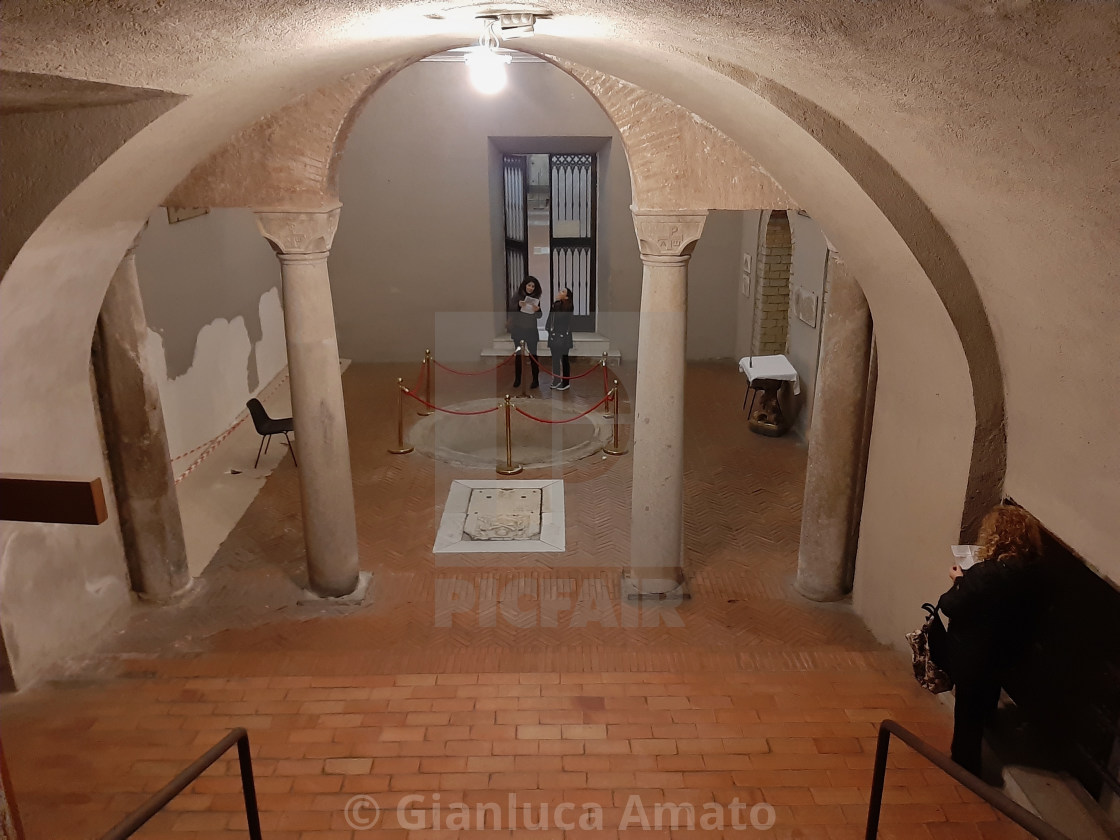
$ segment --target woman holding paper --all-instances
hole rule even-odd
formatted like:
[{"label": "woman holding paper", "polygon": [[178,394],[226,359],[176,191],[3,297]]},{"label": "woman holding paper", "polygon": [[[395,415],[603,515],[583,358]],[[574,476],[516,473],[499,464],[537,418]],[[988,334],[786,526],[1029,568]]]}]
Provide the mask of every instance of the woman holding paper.
[{"label": "woman holding paper", "polygon": [[[539,388],[539,367],[535,357],[537,352],[538,334],[537,322],[543,313],[540,306],[541,288],[539,281],[534,276],[529,276],[521,284],[517,292],[510,301],[508,327],[516,349],[524,342],[528,352],[531,356],[530,361],[532,376],[531,388]],[[515,359],[515,380],[512,387],[517,388],[521,385],[522,362],[520,352]]]},{"label": "woman holding paper", "polygon": [[1043,604],[1045,585],[1041,556],[1042,541],[1039,522],[1023,508],[1006,504],[995,507],[982,521],[976,564],[966,569],[954,564],[949,573],[954,586],[940,598],[938,607],[950,619],[946,637],[946,663],[939,663],[957,683],[951,756],[957,763],[977,776],[981,775],[981,746],[985,722],[997,708],[1004,675],[1029,645]]}]

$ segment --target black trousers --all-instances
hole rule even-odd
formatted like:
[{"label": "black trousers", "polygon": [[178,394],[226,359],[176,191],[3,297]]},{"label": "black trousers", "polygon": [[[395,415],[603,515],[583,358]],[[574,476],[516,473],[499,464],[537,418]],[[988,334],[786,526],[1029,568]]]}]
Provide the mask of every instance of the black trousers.
[{"label": "black trousers", "polygon": [[[532,373],[532,382],[537,383],[539,376],[539,367],[535,359],[537,353],[539,334],[535,328],[531,331],[513,330],[511,334],[515,347],[519,352],[521,342],[525,343],[527,351],[534,358],[530,358],[530,365]],[[522,355],[518,352],[515,358],[514,366],[515,372],[515,387],[520,385],[522,368]]]},{"label": "black trousers", "polygon": [[[519,353],[514,361],[515,377],[515,387],[520,385],[522,369],[522,359]],[[530,365],[532,376],[532,381],[535,385],[539,380],[539,366],[535,358],[530,358]],[[529,352],[534,352],[531,348]]]},{"label": "black trousers", "polygon": [[1001,689],[999,680],[988,675],[957,682],[954,712],[954,728],[951,746],[951,756],[954,761],[977,776],[981,776],[981,747],[985,724],[997,708]]},{"label": "black trousers", "polygon": [[571,376],[570,360],[567,353],[559,354],[554,352],[552,356],[552,373],[554,377],[560,377],[561,375],[567,380]]}]

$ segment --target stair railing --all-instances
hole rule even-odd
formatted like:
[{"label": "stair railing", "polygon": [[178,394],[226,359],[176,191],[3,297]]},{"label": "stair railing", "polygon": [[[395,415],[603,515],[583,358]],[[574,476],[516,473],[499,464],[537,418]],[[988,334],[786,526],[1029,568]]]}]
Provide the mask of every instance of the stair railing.
[{"label": "stair railing", "polygon": [[949,756],[935,748],[895,721],[888,719],[882,721],[879,728],[865,839],[872,840],[877,839],[890,739],[894,735],[959,783],[983,799],[996,809],[1041,840],[1071,840],[1067,836],[1045,821],[1013,801],[1000,791],[954,762]]},{"label": "stair railing", "polygon": [[262,840],[260,821],[247,731],[243,728],[235,728],[222,738],[218,743],[181,772],[169,783],[102,837],[102,840],[123,840],[130,837],[200,776],[236,743],[240,768],[247,821],[250,840]]}]

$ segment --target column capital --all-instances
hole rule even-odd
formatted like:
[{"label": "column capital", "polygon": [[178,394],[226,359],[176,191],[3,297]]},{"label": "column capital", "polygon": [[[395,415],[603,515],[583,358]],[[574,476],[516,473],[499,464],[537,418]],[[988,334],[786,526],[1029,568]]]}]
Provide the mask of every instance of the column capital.
[{"label": "column capital", "polygon": [[314,209],[255,209],[258,230],[280,255],[306,255],[329,253],[337,227],[341,204]]},{"label": "column capital", "polygon": [[706,210],[698,210],[669,212],[632,208],[636,233],[642,257],[689,257],[700,237],[708,214]]}]

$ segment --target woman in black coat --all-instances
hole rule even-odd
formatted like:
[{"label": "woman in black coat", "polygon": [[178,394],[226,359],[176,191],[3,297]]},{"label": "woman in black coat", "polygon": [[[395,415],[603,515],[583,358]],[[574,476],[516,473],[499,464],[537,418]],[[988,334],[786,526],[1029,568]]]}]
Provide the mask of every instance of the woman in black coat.
[{"label": "woman in black coat", "polygon": [[551,352],[553,381],[551,388],[557,390],[566,390],[570,388],[570,377],[571,373],[569,353],[573,345],[571,325],[574,307],[571,290],[567,287],[560,289],[557,299],[552,303],[546,326],[549,347]]},{"label": "woman in black coat", "polygon": [[[540,306],[541,288],[539,281],[534,276],[529,276],[521,284],[517,292],[510,301],[509,329],[516,350],[523,341],[532,357],[530,361],[532,376],[531,388],[539,388],[539,367],[536,359],[538,340],[539,336],[537,322],[543,313]],[[519,352],[515,359],[515,380],[512,387],[516,388],[521,385],[522,360]]]},{"label": "woman in black coat", "polygon": [[1041,529],[1036,519],[1022,508],[1002,504],[987,515],[980,528],[978,562],[966,571],[954,564],[949,574],[954,586],[939,599],[938,607],[949,619],[943,666],[957,683],[951,756],[955,761],[978,777],[981,773],[981,747],[985,723],[998,706],[1003,678],[1030,644],[1041,610],[1045,588],[1041,563]]}]

